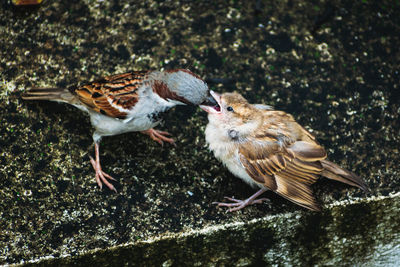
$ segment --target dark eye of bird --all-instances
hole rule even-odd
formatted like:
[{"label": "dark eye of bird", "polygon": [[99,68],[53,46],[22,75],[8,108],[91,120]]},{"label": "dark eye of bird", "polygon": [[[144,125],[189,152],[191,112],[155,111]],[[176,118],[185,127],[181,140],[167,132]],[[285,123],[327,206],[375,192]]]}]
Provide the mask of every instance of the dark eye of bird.
[{"label": "dark eye of bird", "polygon": [[232,107],[230,106],[228,106],[227,109],[227,111],[233,112],[234,111]]}]

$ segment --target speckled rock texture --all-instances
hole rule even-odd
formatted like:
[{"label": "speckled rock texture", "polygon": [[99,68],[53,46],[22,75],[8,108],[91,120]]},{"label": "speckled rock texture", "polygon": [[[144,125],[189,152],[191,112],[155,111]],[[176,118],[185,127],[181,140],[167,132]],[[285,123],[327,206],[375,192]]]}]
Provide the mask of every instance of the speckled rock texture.
[{"label": "speckled rock texture", "polygon": [[[399,73],[400,57],[400,1],[394,1],[216,1],[45,1],[37,7],[18,8],[3,0],[0,6],[0,264],[24,263],[42,258],[39,265],[58,265],[98,263],[105,265],[148,264],[169,266],[190,261],[197,264],[223,265],[276,264],[329,264],[331,256],[341,262],[357,263],[353,258],[364,260],[388,240],[399,240],[399,224],[393,222],[399,215],[398,197],[390,197],[399,191],[400,103]],[[102,163],[105,171],[116,177],[118,194],[97,187],[88,156],[93,154],[90,123],[87,116],[71,106],[48,102],[23,102],[21,92],[32,86],[65,86],[131,70],[187,68],[209,81],[210,88],[219,92],[236,90],[254,103],[266,103],[288,112],[316,136],[328,151],[331,160],[363,177],[371,189],[371,195],[335,182],[322,180],[314,186],[317,198],[325,204],[323,213],[309,212],[271,193],[264,194],[272,201],[231,214],[210,204],[227,196],[245,198],[255,191],[230,174],[206,148],[204,130],[207,120],[205,113],[193,107],[179,107],[169,113],[160,129],[169,131],[177,141],[177,147],[160,145],[138,132],[103,139],[101,146]],[[252,245],[265,252],[247,252],[234,242]],[[351,241],[364,249],[354,254],[351,249]],[[43,258],[56,258],[52,262]]]}]

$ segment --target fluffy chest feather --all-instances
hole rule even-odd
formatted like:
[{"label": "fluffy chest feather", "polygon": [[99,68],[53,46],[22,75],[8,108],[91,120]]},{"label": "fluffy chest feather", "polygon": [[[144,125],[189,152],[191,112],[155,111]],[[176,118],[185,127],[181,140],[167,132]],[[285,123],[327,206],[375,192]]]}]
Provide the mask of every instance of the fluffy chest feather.
[{"label": "fluffy chest feather", "polygon": [[244,167],[240,161],[239,154],[239,149],[237,143],[230,137],[227,129],[224,129],[217,124],[209,123],[206,128],[205,133],[206,141],[209,145],[209,149],[213,152],[215,157],[221,161],[227,167],[231,173],[240,178],[252,186],[262,186],[261,184],[257,184],[247,173]]}]

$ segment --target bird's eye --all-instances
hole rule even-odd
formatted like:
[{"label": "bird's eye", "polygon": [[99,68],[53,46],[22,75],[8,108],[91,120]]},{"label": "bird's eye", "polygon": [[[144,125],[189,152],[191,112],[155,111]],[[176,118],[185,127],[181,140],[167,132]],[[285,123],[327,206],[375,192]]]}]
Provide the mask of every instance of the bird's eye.
[{"label": "bird's eye", "polygon": [[230,106],[228,106],[227,109],[227,111],[232,112],[235,110]]}]

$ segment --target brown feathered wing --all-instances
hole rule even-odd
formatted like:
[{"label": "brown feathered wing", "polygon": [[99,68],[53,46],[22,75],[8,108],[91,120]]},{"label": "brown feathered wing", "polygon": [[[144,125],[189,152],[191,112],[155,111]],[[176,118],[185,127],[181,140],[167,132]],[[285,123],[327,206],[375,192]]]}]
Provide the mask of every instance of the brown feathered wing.
[{"label": "brown feathered wing", "polygon": [[80,101],[91,109],[102,114],[121,119],[125,118],[127,114],[126,111],[132,108],[138,102],[138,88],[143,84],[143,80],[145,79],[147,71],[134,71],[126,73],[108,76],[96,81],[88,83],[78,87],[71,87],[70,90],[78,96]]},{"label": "brown feathered wing", "polygon": [[126,118],[127,113],[138,101],[138,89],[142,86],[148,72],[146,71],[131,71],[131,72],[109,76],[103,78],[99,80],[87,83],[80,86],[72,86],[67,89],[65,88],[32,88],[23,93],[22,98],[26,100],[46,100],[66,102],[75,105],[83,105],[92,110],[111,117],[123,119]]},{"label": "brown feathered wing", "polygon": [[310,185],[316,182],[323,169],[323,167],[320,161],[326,158],[326,153],[324,149],[315,142],[302,141],[284,142],[277,137],[276,138],[270,135],[256,141],[249,141],[240,145],[239,150],[240,159],[247,172],[256,182],[261,183],[266,187],[293,202],[299,205],[309,209],[318,211],[320,208],[313,195]]}]

